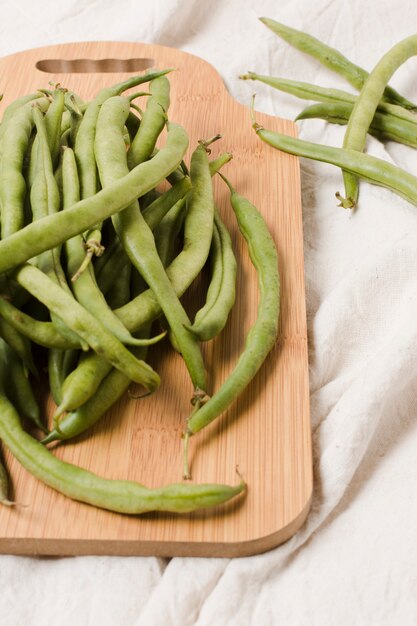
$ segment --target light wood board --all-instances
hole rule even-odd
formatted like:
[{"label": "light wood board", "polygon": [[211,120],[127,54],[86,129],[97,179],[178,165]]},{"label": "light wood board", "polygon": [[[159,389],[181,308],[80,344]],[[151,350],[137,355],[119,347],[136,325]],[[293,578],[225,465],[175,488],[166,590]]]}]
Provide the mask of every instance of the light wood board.
[{"label": "light wood board", "polygon": [[[197,57],[168,47],[122,42],[88,42],[39,48],[0,59],[0,92],[4,94],[1,111],[16,97],[47,86],[49,81],[58,82],[89,100],[101,87],[115,83],[149,67],[177,69],[170,74],[172,101],[169,118],[184,125],[190,136],[189,155],[199,139],[221,134],[223,138],[212,146],[212,156],[225,151],[233,152],[233,159],[224,170],[236,189],[258,206],[273,233],[279,254],[282,290],[279,340],[252,384],[221,418],[190,440],[191,478],[196,482],[237,482],[236,465],[248,485],[246,495],[213,510],[184,515],[152,514],[141,516],[124,516],[72,501],[35,480],[5,451],[7,467],[13,479],[15,501],[26,505],[13,508],[0,507],[0,553],[18,554],[67,555],[96,554],[120,555],[197,556],[243,556],[267,551],[290,538],[303,523],[309,511],[312,489],[312,468],[301,202],[298,160],[264,145],[252,130],[249,108],[234,101],[214,67]],[[135,400],[126,396],[87,434],[55,449],[59,457],[107,477],[133,479],[151,487],[182,480],[182,432],[190,407],[191,386],[183,362],[166,344],[152,349],[149,360],[162,376],[162,386],[152,397]],[[256,275],[230,209],[227,189],[220,180],[214,181],[217,204],[231,232],[239,264],[237,300],[226,328],[220,337],[203,345],[211,392],[226,378],[243,347],[246,334],[256,317],[258,297]],[[297,134],[293,123],[257,113],[258,122],[291,135]],[[47,402],[49,412],[53,407],[52,401]]]}]

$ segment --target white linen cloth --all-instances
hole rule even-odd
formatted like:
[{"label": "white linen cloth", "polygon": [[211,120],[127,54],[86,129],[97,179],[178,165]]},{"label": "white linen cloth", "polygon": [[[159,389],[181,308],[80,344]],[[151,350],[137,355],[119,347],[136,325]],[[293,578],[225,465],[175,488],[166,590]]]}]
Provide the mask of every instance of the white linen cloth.
[{"label": "white linen cloth", "polygon": [[[302,159],[301,164],[315,484],[311,513],[301,530],[287,543],[262,555],[238,559],[219,559],[115,557],[44,558],[0,556],[0,621],[3,626],[70,626],[250,626],[414,626],[417,622],[417,279],[417,208],[387,190],[361,182],[359,208],[354,214],[337,207],[334,192],[342,189],[341,172],[332,166]],[[293,119],[306,103],[262,85],[240,81],[237,76],[249,70],[353,90],[344,80],[275,37],[257,18],[268,16],[322,39],[368,70],[399,40],[417,31],[417,9],[411,0],[388,2],[357,0],[258,0],[187,1],[69,0],[63,3],[2,0],[0,7],[0,55],[4,55],[32,47],[70,41],[93,40],[127,40],[160,43],[199,55],[217,68],[234,98],[248,105],[253,90],[257,92],[256,109]],[[417,173],[417,155],[411,148],[369,139],[367,151]],[[301,138],[341,146],[344,129],[317,120],[298,123]],[[417,60],[412,59],[396,73],[390,84],[417,102]]]}]

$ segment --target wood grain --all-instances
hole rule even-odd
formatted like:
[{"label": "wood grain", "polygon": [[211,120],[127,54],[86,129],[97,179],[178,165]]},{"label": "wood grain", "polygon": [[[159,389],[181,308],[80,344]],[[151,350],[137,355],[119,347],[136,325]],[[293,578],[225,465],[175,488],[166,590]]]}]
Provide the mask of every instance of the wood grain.
[{"label": "wood grain", "polygon": [[[184,124],[190,136],[190,153],[199,139],[221,134],[222,140],[213,145],[213,156],[226,150],[234,154],[225,171],[235,188],[260,208],[275,238],[279,254],[282,289],[282,303],[279,339],[254,382],[224,415],[190,441],[191,470],[194,482],[237,482],[236,465],[249,486],[245,496],[213,510],[186,515],[154,514],[129,517],[105,511],[67,499],[34,479],[5,451],[7,467],[13,478],[15,500],[27,506],[0,509],[0,552],[15,554],[74,555],[84,554],[230,556],[242,556],[266,551],[289,539],[300,527],[308,514],[312,489],[312,470],[301,203],[298,159],[263,145],[251,128],[250,111],[230,97],[218,73],[209,64],[192,55],[161,46],[118,42],[90,42],[39,48],[0,59],[0,91],[4,94],[1,109],[18,96],[49,85],[49,81],[59,82],[89,100],[102,87],[127,78],[127,71],[141,71],[147,67],[176,67],[170,78],[172,93],[171,120]],[[107,477],[133,479],[152,487],[182,480],[182,431],[190,405],[191,385],[181,359],[165,344],[151,351],[150,362],[160,372],[163,383],[153,397],[136,400],[124,396],[89,433],[54,450],[59,457]],[[220,337],[204,345],[204,354],[212,392],[229,373],[244,345],[245,334],[256,318],[258,296],[255,273],[229,207],[227,190],[221,181],[215,181],[216,202],[231,232],[239,264],[237,301],[226,328]],[[257,114],[259,123],[292,135],[296,132],[292,122]],[[114,64],[128,58],[133,65]],[[45,409],[50,412],[54,404],[48,399]],[[49,69],[63,73],[47,73],[38,68]],[[195,293],[188,301],[197,302]]]}]

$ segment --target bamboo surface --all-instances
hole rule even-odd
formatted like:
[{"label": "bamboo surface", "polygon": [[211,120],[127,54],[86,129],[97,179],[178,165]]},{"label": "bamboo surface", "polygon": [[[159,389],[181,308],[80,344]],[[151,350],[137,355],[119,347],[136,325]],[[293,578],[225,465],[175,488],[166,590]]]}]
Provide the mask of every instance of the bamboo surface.
[{"label": "bamboo surface", "polygon": [[[222,417],[189,440],[192,481],[237,483],[236,466],[249,487],[245,495],[215,509],[184,515],[154,513],[141,516],[124,516],[70,500],[34,479],[4,450],[7,468],[12,478],[14,500],[25,506],[0,507],[0,553],[18,554],[65,555],[98,554],[116,555],[199,556],[242,556],[264,552],[287,540],[301,527],[309,511],[312,489],[312,468],[301,202],[298,159],[265,146],[251,128],[250,109],[233,100],[215,69],[206,62],[190,54],[162,46],[120,42],[87,42],[53,46],[26,51],[0,59],[0,92],[4,94],[1,111],[16,97],[48,86],[49,81],[58,82],[89,100],[101,87],[115,83],[149,67],[177,69],[169,75],[171,86],[170,120],[183,124],[191,138],[188,158],[197,141],[220,133],[223,138],[212,146],[212,156],[228,150],[234,158],[223,170],[239,193],[247,196],[262,212],[274,236],[279,255],[281,279],[281,315],[278,341],[252,384]],[[180,357],[165,343],[151,349],[149,360],[162,377],[162,387],[149,398],[134,399],[126,394],[90,432],[54,449],[56,456],[109,478],[128,478],[152,487],[182,480],[182,431],[190,409],[191,383]],[[256,274],[230,208],[228,192],[222,180],[214,180],[216,202],[231,233],[239,265],[236,303],[223,334],[203,346],[211,393],[225,380],[244,345],[245,336],[256,317],[258,298]],[[291,135],[296,134],[294,123],[257,113],[257,122]],[[200,300],[195,288],[184,302],[192,307]],[[50,415],[54,403],[48,397],[44,408]]]}]

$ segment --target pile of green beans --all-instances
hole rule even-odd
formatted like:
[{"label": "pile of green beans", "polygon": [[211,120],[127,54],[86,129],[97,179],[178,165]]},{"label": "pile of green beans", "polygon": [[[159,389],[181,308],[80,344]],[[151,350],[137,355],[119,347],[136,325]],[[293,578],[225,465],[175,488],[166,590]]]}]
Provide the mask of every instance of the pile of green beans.
[{"label": "pile of green beans", "polygon": [[268,18],[261,18],[262,22],[273,32],[296,49],[311,56],[330,69],[346,79],[360,93],[356,95],[339,89],[326,88],[308,83],[251,72],[239,76],[244,80],[255,80],[302,99],[316,102],[301,111],[296,120],[315,118],[346,126],[342,147],[315,144],[288,137],[263,129],[254,121],[253,126],[259,137],[276,148],[296,155],[329,163],[341,167],[344,181],[344,194],[336,193],[340,206],[350,209],[357,208],[360,179],[384,186],[416,205],[417,199],[416,178],[406,171],[364,153],[367,133],[383,141],[395,141],[411,147],[417,147],[417,106],[389,86],[388,82],[396,70],[411,57],[417,55],[417,35],[412,35],[397,43],[383,55],[370,73],[350,62],[342,53],[304,32],[294,29]]},{"label": "pile of green beans", "polygon": [[[216,205],[212,178],[233,157],[228,151],[211,160],[209,146],[221,136],[200,140],[196,146],[190,146],[186,128],[169,120],[170,90],[169,70],[147,72],[103,89],[88,102],[58,84],[21,97],[6,108],[0,127],[0,204],[1,208],[0,283],[0,439],[21,464],[41,481],[71,498],[117,512],[137,514],[149,511],[187,512],[224,503],[247,489],[243,479],[236,485],[175,483],[154,490],[130,481],[111,481],[58,459],[49,444],[72,440],[92,427],[129,388],[132,382],[142,386],[146,395],[155,393],[162,380],[149,363],[148,355],[165,337],[179,353],[189,373],[190,415],[180,416],[184,424],[184,479],[190,477],[187,455],[189,438],[222,414],[254,377],[276,340],[280,306],[279,274],[275,244],[260,213],[225,180],[231,192],[231,205],[259,276],[260,301],[257,320],[229,379],[209,399],[207,375],[201,343],[216,339],[224,329],[235,301],[238,262],[229,232]],[[193,316],[185,310],[181,297],[204,272],[205,302]],[[36,390],[45,371],[55,409],[49,422],[42,414]],[[7,474],[0,462],[0,502],[9,505]],[[147,91],[134,94],[131,90],[144,83],[149,83]],[[133,101],[140,96],[145,100],[141,109]],[[192,154],[186,164],[187,148]]]}]

